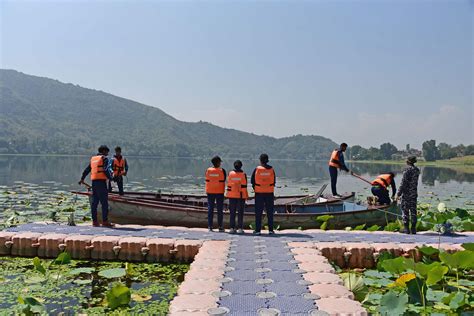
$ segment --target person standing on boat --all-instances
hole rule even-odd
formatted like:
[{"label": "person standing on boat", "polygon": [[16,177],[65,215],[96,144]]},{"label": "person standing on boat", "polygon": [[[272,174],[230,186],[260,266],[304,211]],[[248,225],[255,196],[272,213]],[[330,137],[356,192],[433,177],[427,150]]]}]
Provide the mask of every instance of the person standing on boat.
[{"label": "person standing on boat", "polygon": [[372,182],[372,186],[371,191],[373,195],[377,197],[380,204],[390,204],[391,202],[389,195],[388,186],[390,186],[392,190],[392,200],[394,200],[397,191],[395,181],[394,179],[395,175],[393,172],[388,172],[390,173],[381,174]]},{"label": "person standing on boat", "polygon": [[272,166],[268,165],[269,159],[268,154],[260,154],[260,164],[253,172],[251,179],[252,186],[255,193],[255,230],[253,234],[260,235],[261,231],[263,210],[265,209],[268,220],[269,235],[274,234],[273,222],[274,208],[274,191],[276,180],[276,176]]},{"label": "person standing on boat", "polygon": [[343,154],[346,150],[348,146],[346,143],[342,143],[338,149],[334,149],[331,155],[329,162],[329,171],[331,182],[331,188],[333,197],[339,198],[343,197],[337,193],[337,186],[338,168],[347,172],[351,171],[346,167]]},{"label": "person standing on boat", "polygon": [[99,201],[102,207],[102,226],[109,227],[113,227],[114,225],[108,221],[108,195],[107,180],[111,180],[113,173],[111,164],[108,158],[109,149],[106,145],[99,146],[98,152],[95,156],[91,157],[90,162],[83,172],[79,184],[85,184],[84,180],[89,173],[91,174],[92,186],[92,195],[91,210],[93,225],[94,227],[100,226],[97,216],[97,210]]},{"label": "person standing on boat", "polygon": [[402,218],[404,226],[404,233],[409,234],[416,234],[417,212],[417,193],[418,181],[420,173],[419,167],[414,166],[418,159],[414,156],[407,157],[407,167],[404,171],[400,186],[398,190],[397,196],[397,200],[401,199]]},{"label": "person standing on boat", "polygon": [[[117,186],[119,191],[119,195],[124,195],[123,182],[123,176],[126,176],[128,172],[128,164],[126,159],[122,156],[121,151],[121,147],[117,146],[116,148],[115,146],[115,154],[113,159],[112,160],[113,177],[113,181],[117,183]],[[109,181],[109,184],[108,189],[111,194],[112,191],[112,181]]]},{"label": "person standing on boat", "polygon": [[217,210],[217,218],[218,222],[219,232],[224,232],[225,230],[223,224],[223,214],[224,200],[225,186],[226,172],[221,166],[222,159],[218,156],[214,156],[211,160],[213,167],[211,167],[206,170],[205,179],[206,183],[205,187],[208,200],[208,230],[211,231],[213,230],[213,220],[214,206]]},{"label": "person standing on boat", "polygon": [[227,198],[229,199],[230,221],[230,233],[236,233],[235,220],[236,213],[237,213],[238,221],[238,233],[241,234],[243,233],[243,219],[245,206],[245,202],[248,197],[247,184],[247,176],[242,169],[242,163],[239,159],[234,162],[234,169],[229,174],[227,180]]}]

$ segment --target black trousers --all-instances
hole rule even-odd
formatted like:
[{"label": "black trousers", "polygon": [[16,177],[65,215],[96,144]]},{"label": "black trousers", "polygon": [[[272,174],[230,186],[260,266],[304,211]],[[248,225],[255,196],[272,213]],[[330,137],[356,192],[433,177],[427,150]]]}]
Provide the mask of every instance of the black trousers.
[{"label": "black trousers", "polygon": [[331,182],[331,186],[332,194],[333,196],[338,194],[336,185],[337,185],[338,170],[336,167],[330,166],[329,167],[329,171]]},{"label": "black trousers", "polygon": [[390,204],[391,202],[389,195],[389,191],[387,189],[380,186],[373,186],[371,190],[372,194],[377,197],[378,197],[378,202],[381,204]]},{"label": "black trousers", "polygon": [[[124,195],[123,182],[123,176],[118,176],[120,177],[115,177],[114,180],[117,184],[119,192],[119,195]],[[111,194],[112,190],[112,181],[109,180],[108,186],[108,190]]]},{"label": "black trousers", "polygon": [[[235,229],[243,229],[243,220],[245,205],[245,199],[234,198],[230,198],[229,200],[230,222],[230,228]],[[238,227],[235,227],[235,219],[237,213],[238,223]]]},{"label": "black trousers", "polygon": [[98,205],[100,201],[102,209],[102,220],[107,222],[108,218],[108,193],[106,180],[92,180],[92,195],[91,210],[92,218],[93,222],[98,222],[97,213]]},{"label": "black trousers", "polygon": [[255,193],[255,213],[256,223],[255,232],[261,232],[263,210],[265,209],[268,220],[268,227],[270,232],[274,230],[273,226],[274,204],[274,197],[273,193]]}]

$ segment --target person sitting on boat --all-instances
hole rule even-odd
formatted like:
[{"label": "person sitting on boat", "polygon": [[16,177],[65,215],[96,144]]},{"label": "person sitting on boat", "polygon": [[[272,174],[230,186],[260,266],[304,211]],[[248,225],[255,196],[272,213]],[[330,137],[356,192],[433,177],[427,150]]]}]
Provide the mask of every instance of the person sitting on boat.
[{"label": "person sitting on boat", "polygon": [[343,171],[350,172],[350,171],[345,164],[344,157],[343,153],[345,152],[348,146],[346,143],[342,143],[338,149],[334,149],[331,155],[329,162],[329,171],[331,182],[331,188],[333,197],[339,198],[343,197],[337,193],[337,185],[338,169],[345,170]]},{"label": "person sitting on boat", "polygon": [[260,165],[253,172],[251,179],[252,186],[255,193],[255,228],[254,235],[260,235],[261,231],[263,210],[265,209],[268,221],[269,234],[274,234],[273,222],[274,208],[274,191],[276,180],[276,176],[272,166],[268,165],[269,159],[268,154],[260,154]]},{"label": "person sitting on boat", "polygon": [[225,230],[223,224],[223,216],[224,200],[225,186],[226,172],[221,166],[222,159],[218,156],[214,156],[211,160],[213,167],[209,167],[206,171],[205,178],[206,183],[205,186],[208,202],[208,227],[209,231],[213,231],[213,220],[214,206],[217,210],[217,218],[218,222],[219,232],[224,232]]},{"label": "person sitting on boat", "polygon": [[[115,147],[115,154],[113,159],[112,160],[113,177],[113,181],[117,183],[117,186],[119,191],[119,195],[124,195],[123,182],[123,176],[126,176],[128,172],[128,164],[126,159],[122,156],[121,152],[121,148],[122,147],[119,146]],[[112,191],[112,181],[109,181],[109,184],[108,189],[111,194]]]},{"label": "person sitting on boat", "polygon": [[390,204],[391,202],[389,195],[388,187],[390,186],[392,191],[392,200],[394,200],[397,191],[395,181],[394,179],[395,175],[392,171],[388,173],[380,174],[376,179],[372,181],[372,186],[371,190],[372,194],[378,198],[378,204]]},{"label": "person sitting on boat", "polygon": [[237,212],[238,222],[238,232],[239,234],[243,233],[243,219],[245,206],[245,202],[248,197],[247,184],[247,177],[246,173],[242,169],[242,163],[239,159],[234,162],[234,169],[229,174],[227,180],[227,197],[229,200],[230,222],[230,233],[236,233],[235,221],[235,217]]},{"label": "person sitting on boat", "polygon": [[110,149],[105,145],[99,146],[98,152],[95,156],[91,157],[90,162],[83,172],[79,184],[84,184],[84,180],[89,173],[91,173],[92,187],[92,197],[91,210],[93,225],[94,227],[100,226],[97,216],[97,210],[99,201],[102,207],[102,226],[109,227],[113,227],[114,225],[108,221],[108,195],[107,180],[111,180],[113,175],[112,166],[107,157]]}]

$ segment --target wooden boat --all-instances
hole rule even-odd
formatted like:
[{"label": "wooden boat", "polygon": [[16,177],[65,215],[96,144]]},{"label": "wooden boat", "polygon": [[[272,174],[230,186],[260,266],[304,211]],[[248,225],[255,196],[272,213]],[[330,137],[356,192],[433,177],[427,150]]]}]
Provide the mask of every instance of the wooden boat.
[{"label": "wooden boat", "polygon": [[[207,201],[205,196],[126,192],[124,196],[109,194],[109,218],[112,222],[120,224],[157,225],[172,226],[199,227],[207,227]],[[281,196],[275,198],[275,211],[274,218],[275,226],[281,229],[300,228],[304,229],[313,228],[318,228],[320,224],[316,220],[316,216],[327,215],[333,215],[329,227],[336,229],[342,229],[348,226],[355,226],[364,223],[368,226],[376,224],[383,226],[389,221],[396,220],[396,216],[385,212],[389,207],[377,207],[362,205],[347,201],[354,197],[354,193],[344,195],[342,199],[333,199],[319,198],[315,201],[311,201],[311,196]],[[244,214],[244,227],[248,228],[255,221],[254,208],[254,202],[250,199]],[[226,207],[224,213],[224,223],[227,228],[229,224],[229,213]],[[73,192],[78,194],[91,196],[91,192]]]}]

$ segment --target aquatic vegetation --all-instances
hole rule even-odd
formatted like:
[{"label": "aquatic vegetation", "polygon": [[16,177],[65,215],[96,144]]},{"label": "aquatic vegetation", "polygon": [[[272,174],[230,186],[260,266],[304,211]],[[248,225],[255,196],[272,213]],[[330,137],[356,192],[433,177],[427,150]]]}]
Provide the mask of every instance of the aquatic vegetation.
[{"label": "aquatic vegetation", "polygon": [[44,260],[37,258],[22,258],[0,257],[0,309],[7,314],[22,313],[26,315],[38,314],[57,314],[62,312],[66,314],[86,313],[91,314],[104,314],[116,309],[120,313],[133,314],[146,311],[153,314],[166,314],[170,300],[175,296],[178,286],[190,266],[183,264],[157,264],[86,261],[72,260],[67,253],[63,252],[56,259]]},{"label": "aquatic vegetation", "polygon": [[353,292],[356,299],[366,307],[370,313],[381,315],[431,315],[437,313],[452,315],[457,315],[462,312],[474,312],[474,250],[474,243],[462,245],[465,249],[452,254],[432,247],[423,246],[418,248],[422,255],[422,260],[417,262],[412,258],[399,257],[394,258],[388,253],[379,257],[376,270],[367,270],[362,273],[351,271],[341,273],[345,286]]}]

